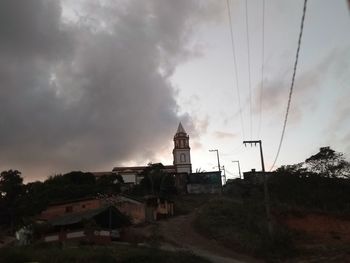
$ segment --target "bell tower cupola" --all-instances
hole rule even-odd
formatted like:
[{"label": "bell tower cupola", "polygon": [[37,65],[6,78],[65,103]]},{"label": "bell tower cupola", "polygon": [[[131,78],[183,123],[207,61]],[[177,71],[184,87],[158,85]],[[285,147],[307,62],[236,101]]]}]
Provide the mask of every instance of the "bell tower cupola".
[{"label": "bell tower cupola", "polygon": [[173,159],[173,163],[176,169],[177,174],[178,173],[191,173],[192,171],[191,159],[190,154],[189,137],[185,130],[180,122],[176,133],[174,137],[174,142]]}]

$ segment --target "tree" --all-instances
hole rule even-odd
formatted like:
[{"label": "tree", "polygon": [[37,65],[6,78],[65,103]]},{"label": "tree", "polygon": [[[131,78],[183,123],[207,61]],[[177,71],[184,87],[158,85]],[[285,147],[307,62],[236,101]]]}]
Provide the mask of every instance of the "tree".
[{"label": "tree", "polygon": [[48,178],[44,183],[44,191],[46,192],[49,202],[61,201],[85,197],[90,196],[97,194],[98,189],[96,187],[96,177],[92,174],[79,171],[75,171],[60,175],[56,175]]},{"label": "tree", "polygon": [[349,164],[345,159],[342,153],[337,152],[328,147],[322,147],[319,152],[306,159],[305,162],[293,165],[282,166],[275,171],[269,178],[269,182],[272,200],[278,203],[288,204],[292,206],[300,206],[319,210],[343,212],[350,210],[350,195]]},{"label": "tree", "polygon": [[319,152],[317,154],[313,155],[305,160],[305,165],[308,170],[321,176],[331,178],[350,178],[350,164],[345,159],[343,153],[337,152],[329,147],[321,147]]},{"label": "tree", "polygon": [[21,176],[21,172],[17,170],[7,170],[9,171],[5,171],[1,172],[0,177],[0,193],[2,197],[2,198],[10,200],[13,199],[21,193],[23,185],[23,180]]},{"label": "tree", "polygon": [[160,163],[155,164],[149,164],[145,170],[140,173],[143,177],[140,183],[146,195],[147,194],[151,194],[163,197],[176,193],[175,182],[174,177],[164,171],[164,166]]},{"label": "tree", "polygon": [[98,193],[103,194],[117,194],[121,192],[120,187],[124,182],[123,178],[121,175],[113,173],[114,174],[110,174],[99,176],[96,180],[96,189]]},{"label": "tree", "polygon": [[19,209],[20,205],[20,201],[23,194],[23,180],[21,176],[21,172],[17,170],[9,170],[1,172],[0,177],[0,205],[1,215],[2,219],[0,223],[10,224],[13,230],[14,223],[16,223],[20,213]]},{"label": "tree", "polygon": [[21,201],[21,209],[23,212],[23,216],[26,217],[30,217],[34,215],[38,214],[46,208],[49,203],[48,194],[48,192],[46,186],[43,182],[37,181],[35,182],[31,182],[24,185],[24,190],[23,197]]}]

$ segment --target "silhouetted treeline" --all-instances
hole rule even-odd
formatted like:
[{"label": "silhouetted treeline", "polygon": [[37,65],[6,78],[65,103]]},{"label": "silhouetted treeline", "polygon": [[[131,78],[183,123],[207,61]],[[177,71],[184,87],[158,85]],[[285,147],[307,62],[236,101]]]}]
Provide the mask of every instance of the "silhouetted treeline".
[{"label": "silhouetted treeline", "polygon": [[309,209],[332,212],[350,212],[350,180],[342,178],[333,178],[323,177],[317,174],[305,174],[296,172],[291,173],[286,170],[277,172],[269,178],[269,187],[271,195],[271,200],[276,204],[286,204],[291,207],[301,207]]},{"label": "silhouetted treeline", "polygon": [[[273,173],[269,173],[268,182],[271,203],[275,207],[290,209],[297,208],[302,208],[307,210],[344,213],[350,213],[350,164],[345,159],[343,154],[335,151],[328,147],[322,147],[318,153],[308,158],[303,162],[298,164],[283,166],[279,168]],[[262,184],[251,184],[246,181],[237,179],[235,182],[225,187],[225,192],[230,196],[259,201],[263,201],[263,188]]]}]

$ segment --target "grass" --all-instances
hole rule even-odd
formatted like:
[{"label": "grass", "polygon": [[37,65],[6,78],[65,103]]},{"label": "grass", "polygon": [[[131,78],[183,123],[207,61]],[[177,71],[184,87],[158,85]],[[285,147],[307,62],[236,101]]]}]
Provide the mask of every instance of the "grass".
[{"label": "grass", "polygon": [[269,237],[265,216],[264,209],[261,203],[246,201],[241,203],[229,198],[221,197],[210,201],[201,208],[196,217],[195,223],[195,228],[201,233],[209,237],[218,241],[222,244],[243,252],[267,258],[281,258],[292,255],[294,251],[293,249],[292,236],[288,230],[277,224],[274,225],[274,235],[273,239]]},{"label": "grass", "polygon": [[217,196],[218,195],[212,194],[189,194],[185,195],[180,195],[176,196],[175,200],[175,214],[178,215],[188,214],[192,212],[201,206]]},{"label": "grass", "polygon": [[206,263],[209,262],[199,257],[187,252],[173,252],[165,251],[154,248],[146,248],[142,247],[117,245],[115,246],[88,246],[66,247],[62,248],[60,245],[52,245],[17,247],[9,247],[0,249],[0,263],[6,263],[29,262],[44,262],[57,263],[62,262],[73,263],[78,263],[82,262],[87,263],[99,262],[108,263],[143,263],[150,262],[159,263],[176,263],[181,262],[196,263]]}]

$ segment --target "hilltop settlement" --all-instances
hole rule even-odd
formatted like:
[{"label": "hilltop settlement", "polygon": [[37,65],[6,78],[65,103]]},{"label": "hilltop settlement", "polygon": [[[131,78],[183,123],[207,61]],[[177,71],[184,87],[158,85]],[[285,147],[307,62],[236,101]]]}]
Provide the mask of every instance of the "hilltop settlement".
[{"label": "hilltop settlement", "polygon": [[[52,262],[100,262],[102,257],[114,262],[176,262],[172,259],[183,256],[185,262],[207,262],[213,258],[236,259],[248,259],[241,262],[252,262],[256,259],[279,262],[348,262],[350,253],[350,165],[343,154],[328,147],[321,147],[319,151],[301,163],[283,166],[272,172],[265,172],[253,170],[243,173],[243,178],[225,180],[220,171],[192,172],[190,138],[180,122],[174,136],[173,161],[171,165],[152,163],[144,166],[114,167],[109,171],[89,172],[73,171],[65,174],[51,176],[45,180],[24,184],[20,172],[16,170],[2,171],[0,180],[0,262],[44,261],[53,254],[60,258]],[[80,250],[76,247],[87,246],[94,250]],[[192,253],[183,255],[183,249]],[[53,250],[46,250],[48,245]],[[169,249],[177,253],[171,254]]]}]

